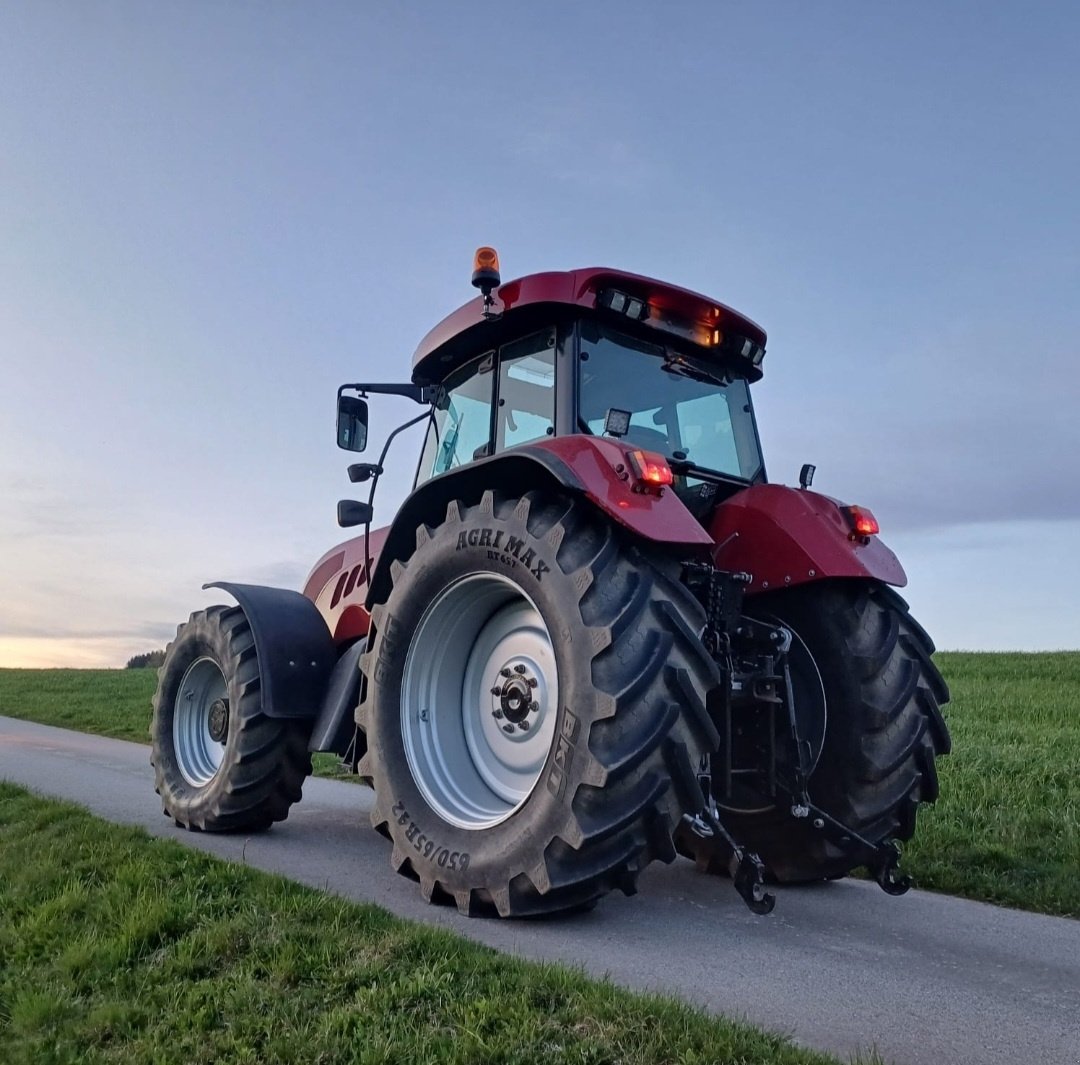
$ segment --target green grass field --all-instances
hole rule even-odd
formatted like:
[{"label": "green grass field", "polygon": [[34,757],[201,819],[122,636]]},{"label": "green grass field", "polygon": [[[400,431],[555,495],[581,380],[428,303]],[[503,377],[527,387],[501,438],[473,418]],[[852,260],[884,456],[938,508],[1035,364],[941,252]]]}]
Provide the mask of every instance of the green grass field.
[{"label": "green grass field", "polygon": [[[921,887],[1054,914],[1080,916],[1080,679],[1080,653],[1014,654],[953,654],[936,656],[954,697],[945,712],[953,735],[955,753],[940,761],[941,797],[936,806],[922,810],[916,838],[907,849],[904,865]],[[0,670],[0,713],[146,743],[150,699],[155,683],[154,671]],[[317,771],[327,776],[336,773],[335,759],[322,755]]]},{"label": "green grass field", "polygon": [[[634,994],[558,966],[522,962],[443,931],[396,919],[374,906],[355,904],[95,818],[74,806],[40,799],[0,782],[0,1060],[7,1065],[58,1065],[211,1062],[322,1065],[339,1062],[449,1065],[475,1063],[757,1063],[761,1065],[827,1065],[831,1060],[749,1027],[709,1016],[671,999]],[[102,686],[114,692],[140,683],[126,679]]]},{"label": "green grass field", "polygon": [[934,807],[920,814],[919,830],[907,851],[907,865],[922,887],[1048,913],[1080,917],[1080,652],[1024,654],[952,653],[935,656],[951,688],[953,701],[944,709],[953,737],[953,753],[941,761],[941,797]]}]

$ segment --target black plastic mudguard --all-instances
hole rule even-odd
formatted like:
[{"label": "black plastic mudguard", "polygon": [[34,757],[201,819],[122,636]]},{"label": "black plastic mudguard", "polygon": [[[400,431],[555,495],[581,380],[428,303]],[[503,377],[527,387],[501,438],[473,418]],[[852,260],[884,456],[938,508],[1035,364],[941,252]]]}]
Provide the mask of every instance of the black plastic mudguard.
[{"label": "black plastic mudguard", "polygon": [[263,712],[271,718],[313,719],[321,709],[331,672],[339,656],[322,615],[311,600],[293,590],[224,582],[204,584],[204,589],[221,588],[236,599],[243,611],[252,630],[259,662]]},{"label": "black plastic mudguard", "polygon": [[344,651],[338,660],[329,678],[320,711],[313,725],[309,743],[309,752],[330,752],[345,755],[354,737],[355,729],[354,714],[359,701],[361,684],[360,659],[366,645],[366,640],[361,639]]}]

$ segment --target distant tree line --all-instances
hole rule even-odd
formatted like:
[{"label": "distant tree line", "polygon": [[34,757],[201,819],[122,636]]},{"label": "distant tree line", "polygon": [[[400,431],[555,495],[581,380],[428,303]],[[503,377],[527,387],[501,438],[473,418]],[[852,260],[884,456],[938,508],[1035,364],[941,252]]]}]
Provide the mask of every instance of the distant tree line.
[{"label": "distant tree line", "polygon": [[127,662],[125,668],[129,669],[148,668],[158,668],[164,663],[165,655],[165,650],[157,650],[133,656]]}]

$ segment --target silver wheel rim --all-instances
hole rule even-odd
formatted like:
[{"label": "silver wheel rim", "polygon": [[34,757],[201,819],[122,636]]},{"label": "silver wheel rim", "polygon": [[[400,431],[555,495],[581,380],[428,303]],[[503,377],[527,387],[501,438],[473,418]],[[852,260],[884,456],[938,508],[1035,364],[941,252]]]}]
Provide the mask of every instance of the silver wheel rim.
[{"label": "silver wheel rim", "polygon": [[173,724],[173,740],[177,764],[183,777],[193,786],[202,787],[209,783],[217,773],[224,757],[225,743],[215,740],[211,733],[211,709],[216,701],[228,699],[227,682],[218,664],[211,657],[201,657],[191,664],[182,678],[174,705]]},{"label": "silver wheel rim", "polygon": [[545,622],[531,599],[514,582],[495,574],[474,574],[451,584],[434,600],[422,617],[407,655],[402,682],[401,727],[407,761],[415,783],[433,810],[448,823],[470,830],[486,829],[503,821],[523,805],[536,786],[554,740],[558,707],[558,674],[553,646]]}]

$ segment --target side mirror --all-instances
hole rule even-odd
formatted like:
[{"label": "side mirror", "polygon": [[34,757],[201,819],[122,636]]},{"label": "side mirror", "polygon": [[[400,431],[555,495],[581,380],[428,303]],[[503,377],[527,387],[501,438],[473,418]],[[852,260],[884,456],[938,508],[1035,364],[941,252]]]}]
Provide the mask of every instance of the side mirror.
[{"label": "side mirror", "polygon": [[366,401],[358,397],[340,395],[338,399],[337,428],[337,443],[340,448],[355,452],[361,452],[366,449],[367,438],[368,406]]},{"label": "side mirror", "polygon": [[369,504],[354,500],[340,500],[337,506],[337,520],[340,527],[345,528],[366,524],[370,524],[373,516],[373,507]]}]

